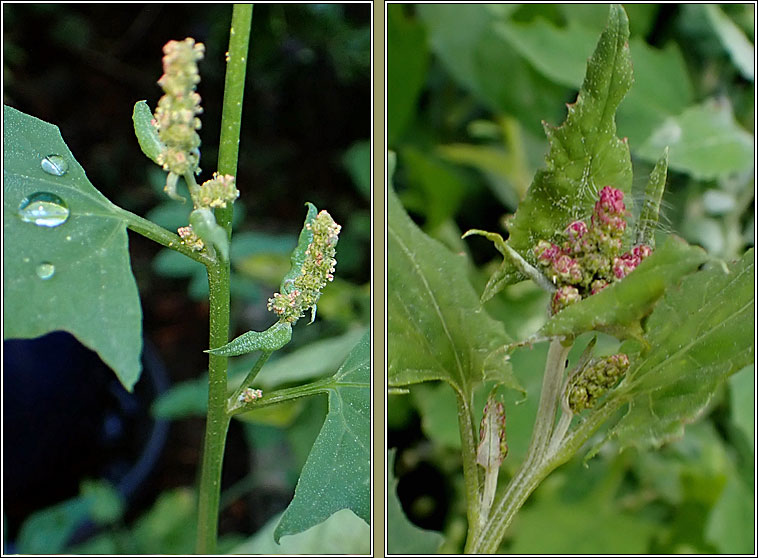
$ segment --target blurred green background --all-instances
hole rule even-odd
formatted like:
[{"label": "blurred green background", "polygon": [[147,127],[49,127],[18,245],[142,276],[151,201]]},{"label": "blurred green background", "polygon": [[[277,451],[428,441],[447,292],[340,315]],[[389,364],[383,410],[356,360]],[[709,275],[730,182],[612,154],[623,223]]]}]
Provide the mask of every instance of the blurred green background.
[{"label": "blurred green background", "polygon": [[[608,5],[593,4],[425,5],[388,5],[387,18],[388,141],[398,160],[394,184],[406,209],[426,233],[470,258],[470,279],[479,293],[501,258],[485,238],[459,239],[469,227],[504,233],[503,220],[514,213],[548,151],[541,121],[560,125],[584,78],[586,64],[608,16]],[[635,81],[617,114],[618,136],[628,138],[634,169],[633,196],[640,197],[654,163],[667,144],[670,149],[668,178],[658,235],[677,234],[725,261],[738,257],[754,243],[754,5],[629,4],[630,45]],[[712,402],[703,420],[687,428],[684,438],[667,444],[657,452],[617,451],[611,446],[583,467],[581,456],[552,474],[528,501],[512,525],[501,550],[510,553],[750,553],[754,551],[754,371],[752,365],[735,374]],[[466,530],[464,494],[454,394],[446,385],[431,383],[411,387],[409,395],[390,395],[388,402],[388,448],[396,448],[394,473],[404,514],[416,525],[445,534],[442,552],[461,552]],[[536,407],[546,347],[537,345],[515,352],[511,361],[519,381],[530,392],[527,401],[506,394],[510,453],[501,473],[502,483],[514,472],[526,450]],[[546,319],[547,296],[527,282],[510,286],[485,305],[517,341],[535,332]],[[482,409],[489,388],[485,385],[474,408]],[[615,342],[604,336],[598,346]]]},{"label": "blurred green background", "polygon": [[[274,317],[264,308],[286,272],[306,211],[306,200],[329,212],[343,227],[338,248],[336,277],[322,296],[314,325],[301,320],[280,362],[270,364],[286,370],[288,362],[313,375],[333,374],[368,323],[370,314],[370,133],[371,127],[370,4],[259,4],[254,8],[242,125],[237,186],[242,195],[235,205],[235,233],[232,245],[232,334],[268,328]],[[185,225],[191,207],[170,201],[162,191],[166,174],[140,153],[130,120],[134,103],[145,98],[152,109],[162,93],[156,82],[162,74],[162,47],[168,40],[192,37],[206,45],[206,56],[199,64],[202,107],[200,182],[211,177],[216,164],[231,4],[4,4],[4,103],[59,127],[65,141],[96,187],[117,204],[172,230]],[[5,503],[4,526],[20,552],[60,552],[64,550],[140,553],[188,553],[194,548],[194,496],[188,487],[194,487],[202,446],[208,316],[207,281],[202,266],[130,233],[131,264],[142,296],[144,336],[156,346],[176,387],[155,408],[161,417],[171,419],[171,433],[156,469],[131,503],[118,503],[107,484],[79,485],[79,479],[45,481],[16,508]],[[220,530],[226,551],[262,527],[289,503],[299,472],[326,414],[326,398],[318,397],[267,416],[232,422],[225,462]],[[83,547],[66,547],[74,525],[87,516],[106,532]],[[362,530],[343,518],[341,527],[315,536],[290,551],[311,552],[318,538],[345,539],[348,551],[357,551],[343,530]],[[61,501],[59,507],[28,519],[30,512]],[[81,474],[97,476],[90,468]]]}]

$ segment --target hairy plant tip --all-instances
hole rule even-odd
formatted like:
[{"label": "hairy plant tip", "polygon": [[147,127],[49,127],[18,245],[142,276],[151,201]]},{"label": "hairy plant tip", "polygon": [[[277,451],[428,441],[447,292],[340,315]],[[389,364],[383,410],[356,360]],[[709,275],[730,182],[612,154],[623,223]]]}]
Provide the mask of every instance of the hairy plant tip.
[{"label": "hairy plant tip", "polygon": [[477,463],[485,469],[496,469],[500,467],[507,456],[508,448],[506,441],[506,417],[503,403],[492,395],[488,399],[484,409],[479,432],[479,444],[477,450]]},{"label": "hairy plant tip", "polygon": [[176,177],[192,172],[199,172],[200,146],[200,138],[196,131],[202,127],[198,115],[202,113],[199,94],[194,90],[200,79],[196,63],[204,57],[205,46],[201,43],[197,43],[191,38],[187,38],[183,41],[169,41],[163,48],[163,69],[164,73],[158,81],[165,94],[159,100],[154,116],[159,138],[167,146],[157,157],[158,162],[169,174],[165,191],[172,197],[176,197],[175,187]]},{"label": "hairy plant tip", "polygon": [[620,378],[626,373],[630,363],[627,355],[621,353],[591,361],[579,372],[571,383],[568,392],[568,405],[572,412],[577,413],[593,407],[601,396],[616,385]]},{"label": "hairy plant tip", "polygon": [[232,203],[239,197],[240,193],[236,188],[235,183],[235,177],[231,175],[221,175],[214,173],[213,178],[203,183],[200,188],[197,202],[199,206],[215,208],[225,208],[228,202]]},{"label": "hairy plant tip", "polygon": [[306,310],[312,309],[312,323],[315,318],[316,305],[323,289],[327,283],[333,280],[336,263],[335,254],[341,226],[336,223],[327,211],[321,210],[311,222],[304,226],[314,235],[305,252],[305,259],[301,268],[301,272],[295,279],[292,285],[292,289],[286,294],[276,293],[268,301],[268,309],[278,315],[281,320],[290,322],[294,324],[299,318],[303,317]]},{"label": "hairy plant tip", "polygon": [[187,225],[189,226],[181,227],[177,230],[178,234],[182,240],[182,243],[194,251],[200,251],[204,248],[204,244],[203,240],[198,237],[195,233],[191,225]]},{"label": "hairy plant tip", "polygon": [[550,281],[558,287],[551,300],[551,310],[553,315],[566,307],[598,292],[613,282],[624,278],[645,258],[653,251],[650,247],[643,244],[636,246],[629,252],[621,254],[624,233],[626,229],[626,210],[623,191],[605,185],[599,193],[599,198],[595,205],[589,226],[582,220],[571,222],[563,231],[564,241],[560,245],[542,240],[537,243],[533,250],[539,266]]}]

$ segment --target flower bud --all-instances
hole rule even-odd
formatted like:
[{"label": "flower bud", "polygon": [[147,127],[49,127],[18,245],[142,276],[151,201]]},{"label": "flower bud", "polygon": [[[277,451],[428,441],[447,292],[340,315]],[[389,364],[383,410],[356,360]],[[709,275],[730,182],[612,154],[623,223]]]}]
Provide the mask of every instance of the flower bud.
[{"label": "flower bud", "polygon": [[494,393],[489,396],[484,409],[479,432],[479,444],[477,450],[477,463],[487,470],[498,469],[503,462],[508,452],[508,448],[506,440],[506,417],[503,403],[495,398]]},{"label": "flower bud", "polygon": [[568,393],[568,400],[569,408],[575,413],[593,407],[599,398],[616,385],[618,381],[626,372],[630,364],[629,357],[622,353],[591,361],[579,372],[570,385]]}]

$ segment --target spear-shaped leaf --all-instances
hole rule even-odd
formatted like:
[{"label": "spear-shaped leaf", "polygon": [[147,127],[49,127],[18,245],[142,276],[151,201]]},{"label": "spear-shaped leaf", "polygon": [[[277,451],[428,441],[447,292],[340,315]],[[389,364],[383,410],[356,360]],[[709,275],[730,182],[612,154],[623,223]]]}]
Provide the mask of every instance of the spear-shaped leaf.
[{"label": "spear-shaped leaf", "polygon": [[[537,263],[531,250],[538,241],[554,239],[557,232],[574,220],[587,218],[590,214],[598,192],[604,185],[611,185],[627,194],[631,192],[632,178],[631,161],[627,142],[616,137],[615,112],[632,84],[632,68],[628,42],[629,33],[627,15],[619,5],[612,5],[607,25],[587,66],[587,73],[575,103],[568,106],[568,117],[559,128],[543,123],[550,147],[546,160],[547,168],[539,171],[508,227],[509,235],[507,244],[533,265]],[[508,257],[490,279],[485,291],[488,298],[507,285],[526,278]]]}]

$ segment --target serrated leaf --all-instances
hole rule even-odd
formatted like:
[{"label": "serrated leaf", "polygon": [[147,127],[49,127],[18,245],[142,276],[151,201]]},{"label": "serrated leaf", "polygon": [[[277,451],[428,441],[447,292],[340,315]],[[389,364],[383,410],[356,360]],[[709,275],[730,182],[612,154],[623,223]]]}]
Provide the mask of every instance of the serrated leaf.
[{"label": "serrated leaf", "polygon": [[239,336],[225,345],[217,348],[206,350],[205,352],[218,356],[236,356],[249,353],[256,351],[273,352],[280,349],[290,341],[292,336],[292,323],[284,321],[279,321],[263,332],[251,331]]},{"label": "serrated leaf", "polygon": [[152,112],[146,102],[143,100],[135,103],[132,116],[135,133],[142,152],[156,164],[160,164],[158,161],[158,155],[163,152],[166,148],[165,144],[160,140],[157,130],[152,123],[154,117]]},{"label": "serrated leaf", "polygon": [[281,537],[301,532],[320,523],[340,509],[348,508],[366,522],[370,524],[370,333],[368,330],[324,389],[328,392],[329,411],[300,475],[293,500],[288,506],[274,532],[274,538],[278,542]]},{"label": "serrated leaf", "polygon": [[[627,194],[631,192],[632,170],[629,149],[626,142],[616,137],[615,111],[632,84],[632,71],[628,40],[629,32],[626,14],[620,6],[612,4],[607,25],[587,66],[587,73],[574,105],[570,105],[567,119],[559,128],[544,124],[550,147],[546,160],[547,168],[539,171],[508,227],[510,235],[506,243],[531,264],[536,264],[531,250],[540,239],[549,240],[573,220],[587,218],[590,214],[598,193],[603,186],[611,185]],[[525,277],[506,259],[497,273],[497,284],[501,287]]]},{"label": "serrated leaf", "polygon": [[658,300],[671,285],[675,285],[682,277],[694,271],[709,258],[701,248],[689,245],[678,237],[670,236],[665,243],[639,264],[637,268],[621,281],[613,283],[598,293],[565,308],[550,318],[539,332],[537,336],[575,336],[586,331],[601,331],[612,334],[619,338],[638,337],[641,332],[640,320],[649,314]]},{"label": "serrated leaf", "polygon": [[485,313],[467,276],[467,264],[464,256],[456,256],[440,243],[424,234],[406,214],[391,185],[392,170],[390,170],[390,185],[388,190],[388,268],[391,272],[388,279],[388,380],[390,386],[395,387],[431,380],[446,380],[460,394],[470,393],[474,386],[488,377],[515,389],[520,389],[505,358],[486,360],[492,353],[510,341],[503,326]]},{"label": "serrated leaf", "polygon": [[[64,142],[57,127],[4,105],[3,219],[4,223],[4,337],[9,338],[33,338],[55,330],[68,330],[88,347],[96,351],[104,362],[112,368],[126,389],[131,391],[141,372],[142,319],[139,295],[130,267],[126,221],[122,212],[94,188]],[[25,198],[41,192],[54,195],[68,207],[68,218],[58,226],[40,226],[21,220],[18,207]],[[42,160],[51,155],[61,156],[67,169],[61,175],[49,174],[41,167]],[[40,264],[53,265],[39,269]]]},{"label": "serrated leaf", "polygon": [[660,205],[666,182],[668,163],[668,148],[666,148],[663,155],[656,164],[651,174],[645,189],[644,199],[639,218],[638,218],[635,232],[636,236],[634,244],[638,245],[643,243],[655,249],[655,238],[654,234],[659,217]]},{"label": "serrated leaf", "polygon": [[645,335],[652,347],[648,353],[639,357],[632,364],[623,383],[611,394],[615,397],[630,399],[629,410],[613,428],[608,436],[618,440],[621,447],[659,445],[667,440],[681,435],[685,424],[692,421],[703,412],[719,384],[732,374],[754,361],[754,264],[752,248],[726,272],[718,264],[685,278],[679,288],[669,289],[647,321]]},{"label": "serrated leaf", "polygon": [[636,154],[649,161],[656,161],[665,147],[669,146],[669,168],[686,173],[697,179],[708,180],[726,176],[733,173],[747,172],[754,167],[754,138],[736,122],[730,106],[724,101],[710,100],[702,104],[691,106],[678,115],[668,118],[652,132],[649,138],[636,150]]},{"label": "serrated leaf", "polygon": [[387,467],[387,546],[386,553],[391,554],[400,554],[404,555],[419,554],[435,554],[444,541],[443,535],[439,532],[423,529],[410,522],[405,515],[397,494],[397,486],[398,482],[394,475],[394,466],[396,451],[393,449],[388,452]]}]

